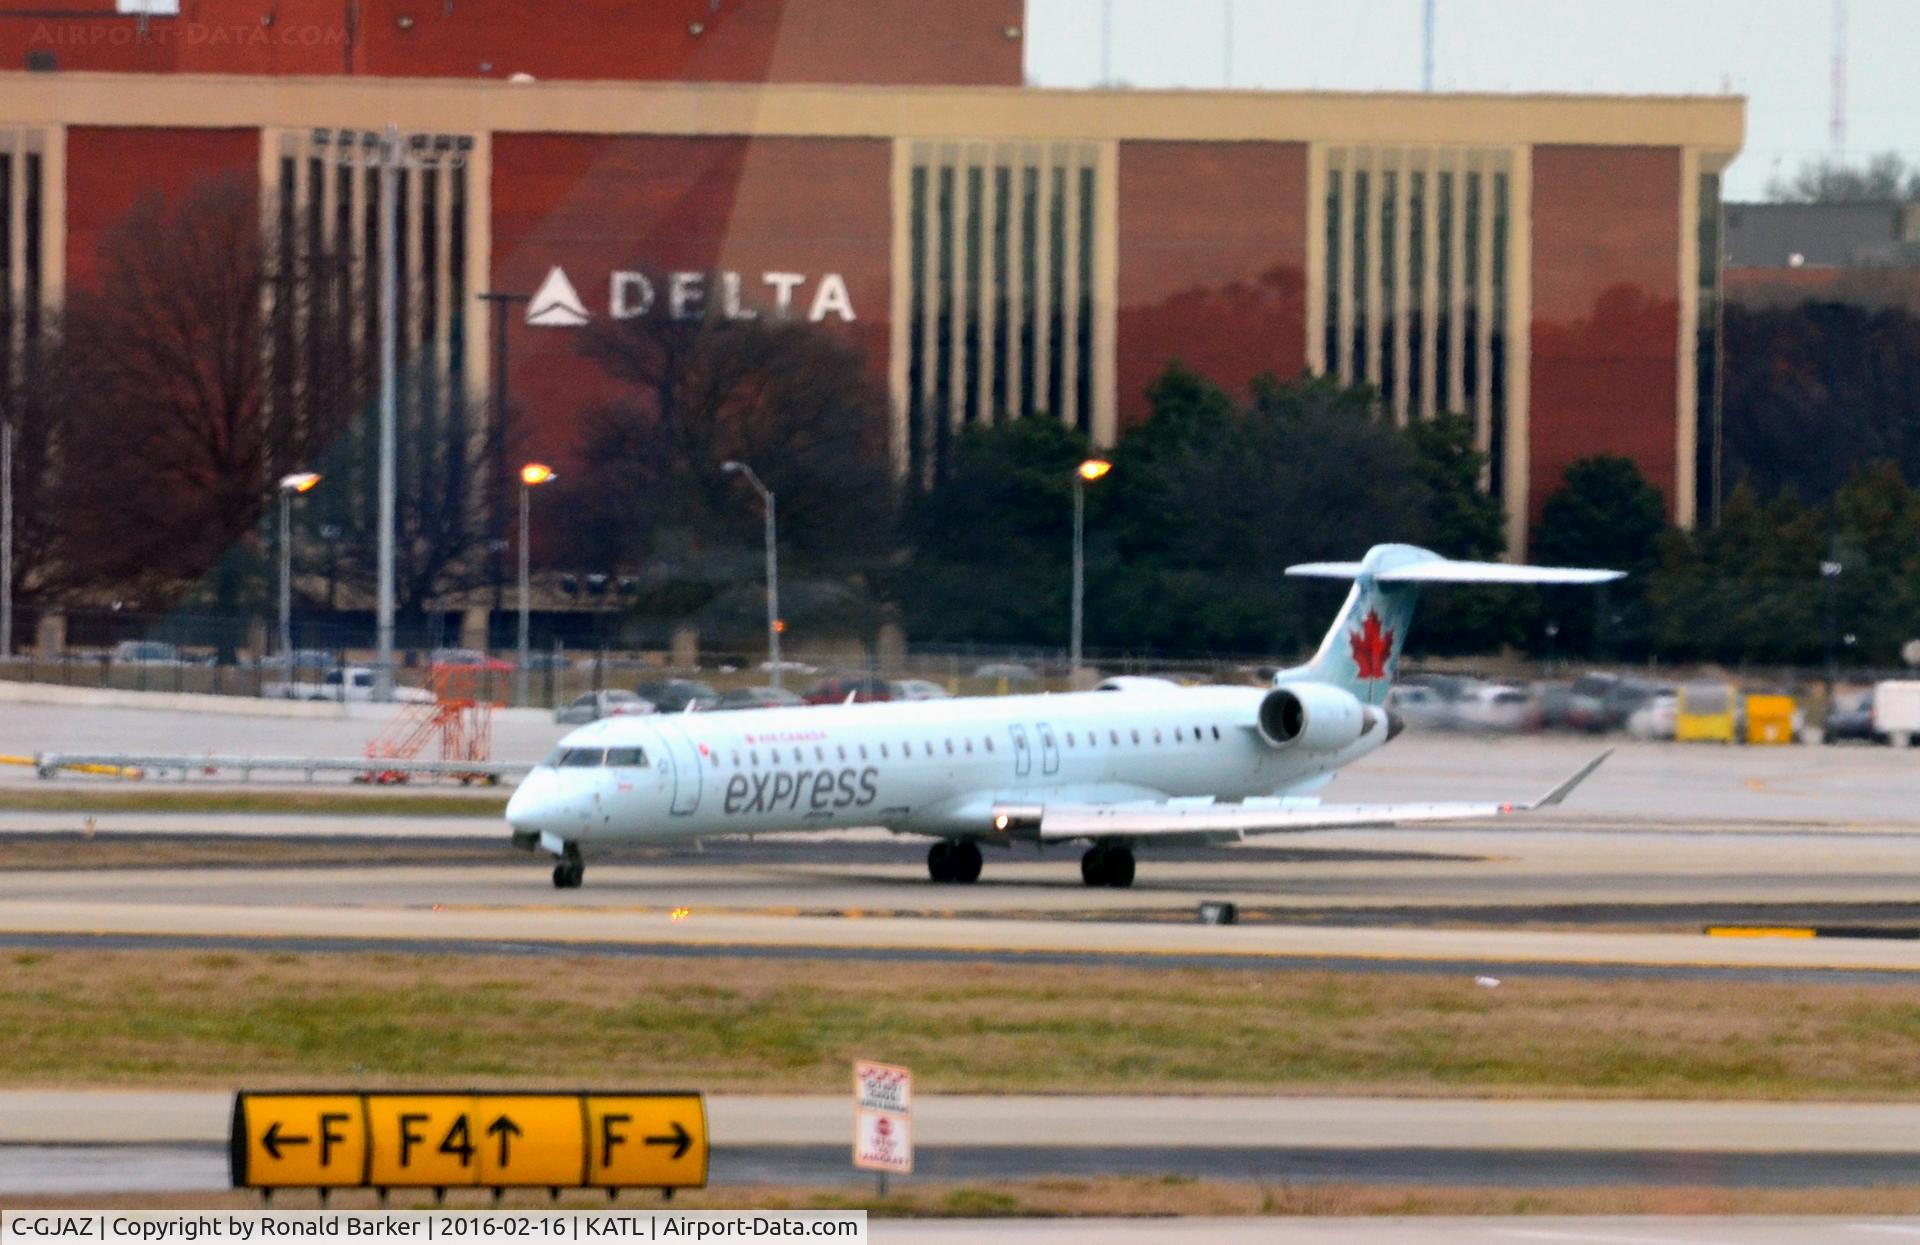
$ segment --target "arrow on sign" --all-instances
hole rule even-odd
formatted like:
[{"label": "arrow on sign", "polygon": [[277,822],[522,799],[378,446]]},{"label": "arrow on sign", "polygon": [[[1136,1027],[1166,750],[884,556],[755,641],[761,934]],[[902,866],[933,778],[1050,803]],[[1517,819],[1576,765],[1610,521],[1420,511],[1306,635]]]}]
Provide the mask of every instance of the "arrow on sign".
[{"label": "arrow on sign", "polygon": [[648,1136],[643,1140],[646,1145],[674,1146],[671,1158],[676,1160],[682,1157],[691,1145],[692,1137],[682,1124],[676,1121],[671,1124],[674,1133],[663,1136]]},{"label": "arrow on sign", "polygon": [[488,1136],[498,1136],[498,1165],[502,1167],[508,1166],[510,1137],[522,1135],[522,1129],[511,1118],[502,1114],[485,1129]]},{"label": "arrow on sign", "polygon": [[280,1136],[280,1122],[274,1121],[262,1136],[262,1144],[272,1158],[277,1162],[281,1157],[281,1146],[305,1145],[311,1143],[311,1138],[307,1136]]}]

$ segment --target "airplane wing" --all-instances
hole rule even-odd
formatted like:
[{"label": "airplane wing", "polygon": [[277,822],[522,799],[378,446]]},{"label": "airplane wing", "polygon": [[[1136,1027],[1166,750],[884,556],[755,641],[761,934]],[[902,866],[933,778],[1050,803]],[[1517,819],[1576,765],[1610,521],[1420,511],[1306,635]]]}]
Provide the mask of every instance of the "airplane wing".
[{"label": "airplane wing", "polygon": [[1226,842],[1254,835],[1350,828],[1413,825],[1488,819],[1558,805],[1612,754],[1608,749],[1542,796],[1527,802],[1459,802],[1304,805],[1301,801],[1278,800],[1207,804],[1179,801],[1092,805],[1046,805],[1039,810],[1037,837],[1042,842],[1078,839],[1123,838],[1141,842]]}]

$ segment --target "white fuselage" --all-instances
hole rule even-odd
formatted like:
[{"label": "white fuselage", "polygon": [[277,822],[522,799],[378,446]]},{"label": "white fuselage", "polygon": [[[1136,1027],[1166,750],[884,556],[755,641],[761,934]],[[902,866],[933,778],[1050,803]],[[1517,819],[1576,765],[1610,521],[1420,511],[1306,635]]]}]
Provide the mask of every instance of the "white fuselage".
[{"label": "white fuselage", "polygon": [[515,793],[506,814],[516,833],[557,845],[869,826],[946,837],[989,837],[998,806],[1054,801],[1090,804],[1308,794],[1340,767],[1386,743],[1389,733],[1385,712],[1369,708],[1366,728],[1356,741],[1336,751],[1272,746],[1256,728],[1258,706],[1269,689],[1222,687],[1154,689],[753,710],[600,720],[567,735],[550,761],[534,770]]}]

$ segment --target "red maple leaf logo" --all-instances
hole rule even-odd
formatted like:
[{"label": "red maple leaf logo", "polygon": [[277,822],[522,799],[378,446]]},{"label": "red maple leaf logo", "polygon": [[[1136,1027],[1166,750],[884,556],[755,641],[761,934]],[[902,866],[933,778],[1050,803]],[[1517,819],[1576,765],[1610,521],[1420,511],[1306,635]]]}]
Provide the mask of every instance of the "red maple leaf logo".
[{"label": "red maple leaf logo", "polygon": [[1369,610],[1360,630],[1350,633],[1349,639],[1352,657],[1360,679],[1370,681],[1386,678],[1386,666],[1392,651],[1393,633],[1382,629],[1377,612]]}]

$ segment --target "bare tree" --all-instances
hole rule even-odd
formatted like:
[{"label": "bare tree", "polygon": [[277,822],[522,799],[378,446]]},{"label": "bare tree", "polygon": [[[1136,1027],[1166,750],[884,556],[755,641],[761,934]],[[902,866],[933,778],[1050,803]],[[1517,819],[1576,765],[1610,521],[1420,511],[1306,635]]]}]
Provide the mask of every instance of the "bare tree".
[{"label": "bare tree", "polygon": [[1870,157],[1865,164],[1855,165],[1843,159],[1827,157],[1807,162],[1790,178],[1773,177],[1767,185],[1767,197],[1773,201],[1805,203],[1885,203],[1905,201],[1920,197],[1920,170],[1912,169],[1899,153],[1889,151]]},{"label": "bare tree", "polygon": [[142,198],[101,245],[101,278],[70,295],[67,322],[71,374],[84,378],[87,406],[74,420],[62,481],[72,496],[75,534],[93,552],[92,578],[120,593],[163,600],[195,581],[255,529],[280,474],[311,466],[346,425],[364,397],[348,322],[327,309],[342,306],[349,275],[341,258],[281,244],[262,220],[255,187],[244,178],[224,177],[200,181],[172,205],[153,194]]},{"label": "bare tree", "polygon": [[628,388],[625,397],[586,414],[579,472],[569,474],[552,508],[558,537],[554,554],[577,567],[646,569],[652,582],[673,581],[672,605],[684,610],[706,603],[751,565],[761,537],[758,505],[720,465],[733,458],[748,462],[778,497],[781,550],[797,571],[856,580],[877,569],[894,551],[895,491],[886,456],[886,401],[858,350],[816,325],[774,320],[737,321],[712,316],[690,321],[644,318],[600,323],[583,334],[582,352]]}]

